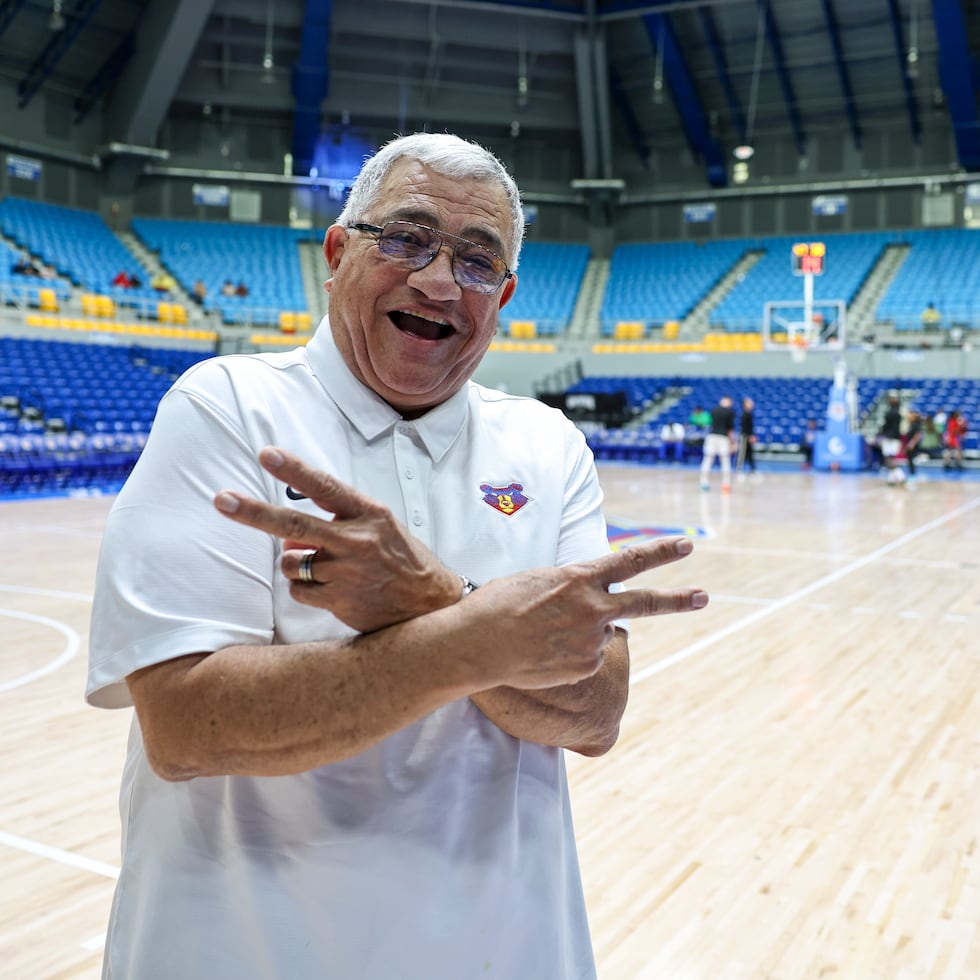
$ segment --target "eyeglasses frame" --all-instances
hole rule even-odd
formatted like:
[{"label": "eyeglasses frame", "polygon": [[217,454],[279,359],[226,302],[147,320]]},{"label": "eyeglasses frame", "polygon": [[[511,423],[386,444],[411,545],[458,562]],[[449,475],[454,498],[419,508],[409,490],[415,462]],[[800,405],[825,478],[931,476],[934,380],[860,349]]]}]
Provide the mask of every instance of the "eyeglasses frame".
[{"label": "eyeglasses frame", "polygon": [[[454,234],[408,219],[391,219],[381,226],[365,222],[350,223],[347,228],[376,236],[376,241],[380,250],[380,242],[386,228],[393,224],[407,224],[429,231],[439,239],[439,246],[426,263],[412,270],[419,271],[427,267],[433,262],[444,247],[451,249],[451,257],[450,266],[453,271],[453,278],[461,288],[483,295],[491,295],[502,287],[506,281],[513,278],[514,274],[502,257],[486,246]],[[482,249],[504,264],[504,272],[499,282],[487,293],[468,285],[464,285],[456,280],[455,267],[456,249],[461,245],[467,245]],[[446,242],[445,239],[451,239],[455,244]]]}]

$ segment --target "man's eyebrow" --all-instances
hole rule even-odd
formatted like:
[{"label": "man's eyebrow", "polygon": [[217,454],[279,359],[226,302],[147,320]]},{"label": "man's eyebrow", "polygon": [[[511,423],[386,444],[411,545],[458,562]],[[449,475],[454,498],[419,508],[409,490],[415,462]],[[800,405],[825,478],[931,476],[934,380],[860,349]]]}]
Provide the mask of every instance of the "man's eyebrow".
[{"label": "man's eyebrow", "polygon": [[[469,226],[464,228],[460,237],[483,245],[500,256],[504,256],[504,243],[495,233],[480,226]],[[386,221],[399,220],[407,220],[422,224],[439,231],[438,218],[434,213],[409,208],[395,209],[387,215]]]}]

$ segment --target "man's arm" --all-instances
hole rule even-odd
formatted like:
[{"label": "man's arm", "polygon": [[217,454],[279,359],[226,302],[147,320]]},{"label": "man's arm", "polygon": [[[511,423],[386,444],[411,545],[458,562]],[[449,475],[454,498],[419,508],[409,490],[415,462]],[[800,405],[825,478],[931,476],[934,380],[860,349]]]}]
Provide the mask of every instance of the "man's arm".
[{"label": "man's arm", "polygon": [[549,745],[564,747],[587,756],[599,756],[612,748],[618,737],[620,722],[626,706],[629,686],[629,655],[626,633],[618,629],[604,651],[603,665],[597,673],[573,684],[533,691],[521,690],[510,687],[498,687],[471,695],[471,699],[491,721],[514,737]]},{"label": "man's arm", "polygon": [[[538,699],[525,692],[573,686],[600,673],[615,635],[614,620],[701,608],[708,598],[697,590],[608,592],[608,586],[679,557],[675,539],[661,539],[578,565],[533,570],[493,581],[458,603],[348,640],[287,645],[237,646],[167,661],[139,670],[127,678],[151,765],[164,779],[179,780],[201,775],[280,775],[300,772],[355,755],[448,702],[497,687],[517,688],[509,705],[503,693],[488,696],[489,714],[521,708],[519,737],[527,726],[527,704],[537,700],[538,720],[553,693]],[[590,734],[572,737],[594,751],[603,746]]]}]

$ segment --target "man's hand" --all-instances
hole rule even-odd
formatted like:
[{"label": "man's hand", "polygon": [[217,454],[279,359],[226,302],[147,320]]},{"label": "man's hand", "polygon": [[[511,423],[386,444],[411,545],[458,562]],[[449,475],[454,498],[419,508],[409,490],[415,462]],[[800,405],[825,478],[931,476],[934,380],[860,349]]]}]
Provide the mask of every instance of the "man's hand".
[{"label": "man's hand", "polygon": [[[283,539],[282,571],[291,582],[290,593],[299,602],[328,610],[344,623],[365,634],[447,606],[460,599],[462,579],[444,566],[422,542],[410,534],[385,506],[330,475],[307,466],[296,457],[280,449],[269,446],[261,451],[258,458],[265,469],[334,517],[325,520],[286,506],[275,505],[224,490],[214,498],[217,509],[232,519]],[[300,581],[300,564],[306,552],[316,550],[310,566],[314,582]]]},{"label": "man's hand", "polygon": [[603,664],[605,651],[616,632],[613,621],[701,609],[708,603],[707,593],[695,588],[662,591],[638,588],[610,594],[609,586],[687,556],[694,549],[691,540],[681,537],[664,537],[587,562],[559,567],[537,569],[490,581],[465,601],[471,616],[471,629],[480,636],[492,637],[491,652],[502,684],[526,690],[573,684],[598,673]]}]

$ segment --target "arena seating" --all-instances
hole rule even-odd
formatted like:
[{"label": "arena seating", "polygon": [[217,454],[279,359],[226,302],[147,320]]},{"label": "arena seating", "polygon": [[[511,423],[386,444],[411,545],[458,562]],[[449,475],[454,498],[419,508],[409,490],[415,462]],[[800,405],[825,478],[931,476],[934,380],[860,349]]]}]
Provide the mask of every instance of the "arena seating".
[{"label": "arena seating", "polygon": [[[733,331],[758,331],[762,324],[765,303],[771,301],[803,302],[803,277],[793,274],[791,254],[792,246],[801,236],[782,236],[759,239],[755,246],[765,253],[709,315],[711,328]],[[883,251],[894,236],[874,233],[845,235],[841,234],[819,236],[827,246],[826,272],[814,278],[814,299],[841,300],[850,305]]]},{"label": "arena seating", "polygon": [[611,260],[610,273],[600,314],[602,337],[615,336],[617,322],[638,322],[643,324],[643,332],[668,322],[682,320],[751,246],[745,240],[705,243],[663,243],[623,244],[615,249]]},{"label": "arena seating", "polygon": [[[192,293],[194,281],[201,279],[208,291],[203,306],[207,311],[218,310],[224,323],[249,323],[259,325],[277,325],[281,311],[296,312],[307,310],[297,245],[300,240],[318,237],[316,233],[279,226],[254,225],[226,222],[204,222],[138,218],[132,222],[134,232],[152,250],[158,253],[162,263],[188,293]],[[227,280],[233,284],[244,283],[248,290],[248,296],[222,296],[222,286]]]},{"label": "arena seating", "polygon": [[140,264],[98,214],[79,209],[9,197],[0,202],[0,230],[20,246],[49,265],[79,288],[95,294],[111,296],[117,305],[133,306],[150,311],[155,307],[157,296],[147,283],[138,288],[119,289],[112,286],[112,281],[120,271],[143,273]]},{"label": "arena seating", "polygon": [[[585,245],[529,242],[523,246],[518,273],[520,285],[513,298],[501,311],[499,321],[505,333],[515,337],[560,335],[566,330],[571,320],[589,258],[589,248]],[[515,327],[516,324],[533,324],[533,329]]]},{"label": "arena seating", "polygon": [[131,469],[148,434],[158,402],[177,376],[208,353],[160,348],[110,346],[0,337],[0,494],[56,492],[121,482]]},{"label": "arena seating", "polygon": [[931,231],[911,231],[902,236],[912,247],[878,306],[877,317],[878,321],[891,321],[898,332],[923,330],[921,313],[931,301],[939,313],[938,329],[948,330],[956,324],[965,329],[980,329],[980,232],[966,229],[943,229]]}]

